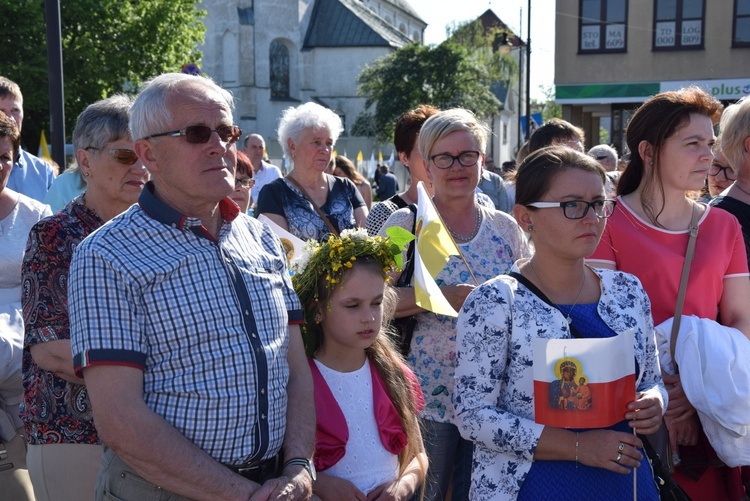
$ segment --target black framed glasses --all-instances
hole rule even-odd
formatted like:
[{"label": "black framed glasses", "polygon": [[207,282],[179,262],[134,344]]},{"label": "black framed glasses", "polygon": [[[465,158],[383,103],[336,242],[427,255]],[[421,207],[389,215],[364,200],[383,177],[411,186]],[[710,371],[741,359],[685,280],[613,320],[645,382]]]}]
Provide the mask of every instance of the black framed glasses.
[{"label": "black framed glasses", "polygon": [[110,155],[118,162],[125,165],[131,165],[135,164],[138,160],[137,154],[133,150],[124,148],[116,149],[108,148],[86,147],[85,150],[91,150],[106,151]]},{"label": "black framed glasses", "polygon": [[479,151],[465,151],[456,156],[445,153],[431,156],[430,159],[438,169],[450,169],[456,160],[463,167],[475,166],[481,154]]},{"label": "black framed glasses", "polygon": [[235,189],[237,189],[241,187],[244,189],[249,189],[255,186],[255,179],[245,177],[247,178],[236,178],[235,181]]},{"label": "black framed glasses", "polygon": [[593,209],[597,217],[601,219],[609,218],[612,214],[616,205],[616,200],[610,199],[603,199],[590,202],[581,200],[561,202],[537,202],[525,205],[528,207],[541,208],[563,208],[564,216],[569,219],[582,219],[587,215],[589,208]]},{"label": "black framed glasses", "polygon": [[708,171],[708,175],[712,177],[716,177],[719,173],[723,173],[726,180],[736,181],[736,172],[730,167],[724,167],[716,163],[712,163]]},{"label": "black framed glasses", "polygon": [[229,143],[234,143],[242,136],[242,131],[238,126],[232,125],[219,125],[216,129],[212,129],[208,126],[204,125],[191,125],[182,130],[169,131],[150,135],[142,139],[149,139],[159,137],[177,137],[184,136],[188,143],[195,144],[200,144],[207,143],[210,139],[213,132],[218,134],[222,142]]}]

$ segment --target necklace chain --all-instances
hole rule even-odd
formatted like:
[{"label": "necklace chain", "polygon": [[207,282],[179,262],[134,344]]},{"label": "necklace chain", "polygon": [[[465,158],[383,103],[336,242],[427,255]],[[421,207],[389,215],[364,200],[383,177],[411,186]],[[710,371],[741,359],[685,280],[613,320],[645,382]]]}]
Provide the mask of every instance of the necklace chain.
[{"label": "necklace chain", "polygon": [[476,221],[474,229],[470,235],[465,235],[458,233],[451,229],[449,225],[445,221],[445,225],[449,232],[455,239],[463,241],[469,241],[476,237],[480,228],[481,222],[481,210],[478,205],[475,205],[475,217]]},{"label": "necklace chain", "polygon": [[[580,288],[570,309],[566,315],[561,308],[558,303],[554,303],[558,310],[565,316],[566,320],[569,325],[573,322],[571,317],[573,310],[577,304],[585,286],[586,280],[586,271],[584,266],[583,273],[583,279]],[[540,275],[536,271],[534,267],[531,258],[528,262],[531,269],[539,281],[542,286],[547,289]]]}]

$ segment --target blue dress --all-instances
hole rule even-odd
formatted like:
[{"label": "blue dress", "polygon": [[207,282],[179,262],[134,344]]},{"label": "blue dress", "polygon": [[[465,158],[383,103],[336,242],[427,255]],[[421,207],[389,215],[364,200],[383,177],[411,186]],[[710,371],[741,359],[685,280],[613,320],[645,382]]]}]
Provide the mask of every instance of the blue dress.
[{"label": "blue dress", "polygon": [[[544,499],[571,499],[613,501],[629,501],[633,499],[633,473],[624,475],[600,468],[588,466],[572,461],[534,461],[522,485],[517,499],[530,501]],[[573,325],[583,338],[600,338],[613,337],[617,334],[602,321],[597,312],[598,302],[574,306],[558,305],[564,314],[571,317]],[[644,451],[639,449],[643,457],[640,468],[637,469],[637,500],[642,501],[659,501],[659,495],[654,481],[651,467]],[[632,429],[627,424],[627,419],[605,429],[632,433]],[[636,361],[636,377],[640,371]],[[578,429],[573,431],[585,432],[589,429]]]}]

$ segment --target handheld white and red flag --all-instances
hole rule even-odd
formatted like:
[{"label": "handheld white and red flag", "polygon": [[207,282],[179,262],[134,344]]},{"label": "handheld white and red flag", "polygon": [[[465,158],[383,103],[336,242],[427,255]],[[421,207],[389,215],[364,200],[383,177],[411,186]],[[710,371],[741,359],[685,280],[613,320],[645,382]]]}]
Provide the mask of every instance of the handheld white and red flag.
[{"label": "handheld white and red flag", "polygon": [[583,339],[534,339],[533,346],[534,398],[535,421],[540,424],[564,428],[600,428],[610,426],[624,419],[628,404],[635,399],[634,331],[630,330],[623,334],[609,338]]}]

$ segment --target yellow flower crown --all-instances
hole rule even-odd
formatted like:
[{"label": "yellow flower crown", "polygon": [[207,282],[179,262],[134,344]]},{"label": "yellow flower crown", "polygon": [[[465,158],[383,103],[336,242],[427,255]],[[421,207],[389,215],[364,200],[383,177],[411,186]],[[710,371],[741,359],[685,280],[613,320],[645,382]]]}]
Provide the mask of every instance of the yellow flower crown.
[{"label": "yellow flower crown", "polygon": [[[401,253],[404,247],[400,233],[395,239],[400,243],[395,243],[392,237],[369,237],[365,229],[343,230],[340,237],[329,236],[328,240],[321,244],[314,240],[308,240],[303,253],[292,261],[290,268],[292,272],[292,283],[303,305],[305,321],[303,330],[310,331],[317,309],[310,307],[311,303],[318,300],[318,284],[321,277],[325,277],[327,289],[340,284],[345,271],[353,267],[355,260],[363,258],[372,258],[382,267],[384,274],[400,269],[402,258]],[[408,237],[414,238],[404,230]]]}]

